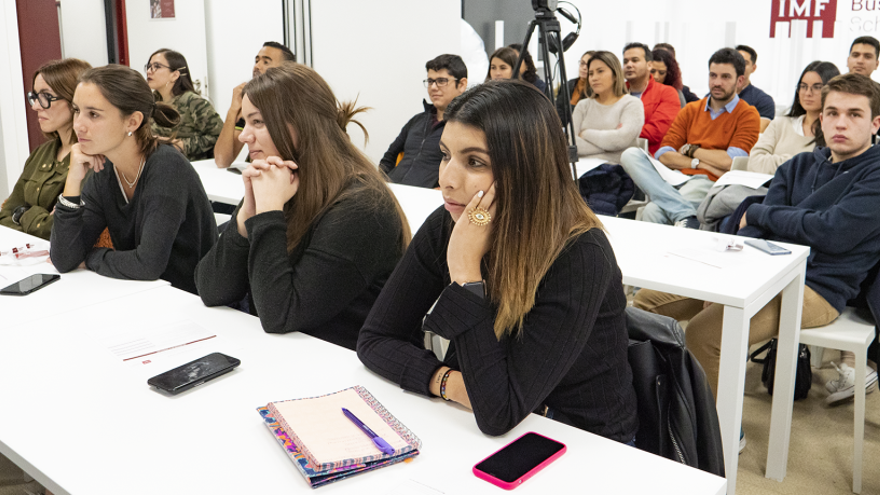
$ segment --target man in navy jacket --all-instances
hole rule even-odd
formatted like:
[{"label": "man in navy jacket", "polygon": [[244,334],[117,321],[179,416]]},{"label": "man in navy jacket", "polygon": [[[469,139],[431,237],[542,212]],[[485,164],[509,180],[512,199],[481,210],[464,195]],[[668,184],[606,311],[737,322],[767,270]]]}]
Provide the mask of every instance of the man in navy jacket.
[{"label": "man in navy jacket", "polygon": [[[836,319],[849,301],[858,294],[861,283],[880,259],[880,161],[880,147],[872,146],[871,136],[880,128],[880,92],[869,78],[855,73],[832,78],[822,92],[823,111],[820,117],[827,147],[797,155],[779,167],[763,203],[751,205],[742,219],[739,235],[811,246],[811,252],[807,262],[801,327],[809,328],[827,325]],[[712,303],[703,310],[702,302],[642,289],[635,298],[635,306],[682,320],[690,318],[686,334],[687,346],[704,368],[713,390],[717,386],[723,316],[723,306]],[[749,338],[750,345],[769,339],[778,333],[780,297],[776,297],[751,319]],[[830,403],[853,395],[854,358],[844,355],[840,378],[828,383]],[[867,382],[872,385],[877,381],[877,373],[870,369]]]}]

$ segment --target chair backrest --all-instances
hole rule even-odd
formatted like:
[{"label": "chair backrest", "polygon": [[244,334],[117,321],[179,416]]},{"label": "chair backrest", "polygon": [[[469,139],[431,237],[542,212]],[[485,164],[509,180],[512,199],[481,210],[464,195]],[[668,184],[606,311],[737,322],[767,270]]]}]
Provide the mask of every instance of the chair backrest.
[{"label": "chair backrest", "polygon": [[636,138],[636,146],[643,149],[645,152],[649,152],[649,143],[647,139],[643,138]]},{"label": "chair backrest", "polygon": [[740,170],[745,171],[748,169],[748,165],[749,157],[745,156],[746,157],[735,157],[732,162],[730,170]]}]

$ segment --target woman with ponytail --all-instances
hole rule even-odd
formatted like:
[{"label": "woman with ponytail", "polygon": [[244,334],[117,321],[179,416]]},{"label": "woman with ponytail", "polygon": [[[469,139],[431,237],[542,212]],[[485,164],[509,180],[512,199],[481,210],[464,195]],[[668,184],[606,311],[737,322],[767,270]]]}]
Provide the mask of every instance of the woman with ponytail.
[{"label": "woman with ponytail", "polygon": [[255,77],[243,89],[242,115],[246,124],[238,139],[247,144],[252,163],[242,174],[246,194],[216,245],[200,263],[195,274],[201,300],[208,306],[236,303],[247,296],[251,313],[259,316],[264,330],[270,333],[302,332],[354,350],[359,330],[383,286],[408,244],[410,234],[407,222],[397,202],[375,166],[352,144],[345,130],[350,122],[364,128],[351,117],[365,110],[350,103],[339,103],[325,81],[310,67],[289,62]]},{"label": "woman with ponytail", "polygon": [[[502,435],[536,410],[555,420],[631,445],[638,423],[631,370],[627,360],[626,301],[614,253],[600,222],[581,197],[569,170],[566,141],[552,102],[522,81],[489,81],[457,97],[446,110],[447,123],[440,142],[443,157],[438,172],[445,203],[426,220],[376,302],[360,334],[356,352],[366,366],[409,391],[457,402],[473,411],[478,428],[489,435]],[[425,329],[451,340],[442,362],[422,344]]]},{"label": "woman with ponytail", "polygon": [[179,123],[169,128],[155,124],[151,127],[153,134],[177,148],[191,161],[206,159],[212,151],[223,127],[223,121],[210,102],[196,91],[186,59],[181,53],[164,48],[153,53],[144,68],[148,85],[154,92],[155,99],[171,106],[180,114]]},{"label": "woman with ponytail", "polygon": [[[187,160],[169,145],[161,144],[151,131],[151,121],[162,127],[172,127],[179,122],[179,115],[171,106],[155,102],[147,82],[135,71],[119,64],[87,70],[80,78],[73,100],[74,121],[72,126],[79,142],[72,146],[69,173],[55,209],[50,251],[52,262],[59,271],[66,272],[82,266],[109,277],[138,280],[164,279],[179,289],[195,292],[193,274],[197,263],[216,241],[217,231],[212,209],[198,175]],[[114,249],[92,247],[105,228],[109,230]],[[90,168],[96,173],[83,186],[83,180]]]}]

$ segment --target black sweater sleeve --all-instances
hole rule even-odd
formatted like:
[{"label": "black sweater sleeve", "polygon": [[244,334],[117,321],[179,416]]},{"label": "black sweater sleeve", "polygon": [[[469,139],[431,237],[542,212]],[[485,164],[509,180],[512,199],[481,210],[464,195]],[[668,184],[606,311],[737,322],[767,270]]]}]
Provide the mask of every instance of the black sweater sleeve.
[{"label": "black sweater sleeve", "polygon": [[248,271],[247,259],[250,246],[249,241],[238,232],[237,217],[239,209],[237,208],[228,222],[218,241],[202,259],[197,266],[195,272],[195,282],[199,295],[206,306],[221,306],[242,300],[248,292]]},{"label": "black sweater sleeve", "polygon": [[396,139],[391,144],[381,160],[380,159],[379,169],[387,175],[396,165],[397,156],[404,151],[406,140],[408,136],[410,127],[412,126],[414,119],[407,122]]},{"label": "black sweater sleeve", "polygon": [[[445,265],[445,239],[428,239],[438,230],[436,225],[422,229],[383,290],[361,332],[358,344],[358,355],[369,368],[398,383],[405,389],[428,395],[429,378],[441,364],[431,353],[421,348],[413,334],[417,333],[419,321],[439,291],[439,298],[431,313],[425,320],[425,328],[452,341],[478,426],[486,434],[499,435],[509,431],[543,403],[582,356],[615,272],[610,245],[598,239],[603,234],[592,231],[581,236],[558,257],[540,285],[534,307],[526,316],[523,327],[515,337],[497,339],[494,333],[495,310],[489,302],[454,284],[442,288]],[[437,220],[435,213],[426,223]]]},{"label": "black sweater sleeve", "polygon": [[60,201],[56,204],[54,216],[54,223],[50,239],[50,257],[53,264],[62,274],[77,268],[79,264],[85,261],[101,233],[107,226],[105,218],[101,211],[100,204],[93,201],[94,195],[87,195],[87,192],[94,188],[95,179],[86,183],[82,197],[66,198],[75,203],[79,203],[81,199],[85,202],[84,206],[75,209],[66,207]]}]

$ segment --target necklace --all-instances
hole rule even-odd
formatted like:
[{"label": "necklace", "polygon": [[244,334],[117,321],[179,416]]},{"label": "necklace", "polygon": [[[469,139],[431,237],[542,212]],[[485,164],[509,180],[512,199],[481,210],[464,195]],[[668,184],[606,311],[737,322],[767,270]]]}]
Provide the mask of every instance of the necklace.
[{"label": "necklace", "polygon": [[141,164],[140,164],[138,172],[134,180],[133,181],[129,181],[121,169],[117,169],[121,174],[123,179],[129,188],[133,188],[135,184],[138,180],[144,166],[145,162],[145,158],[142,158]]}]

